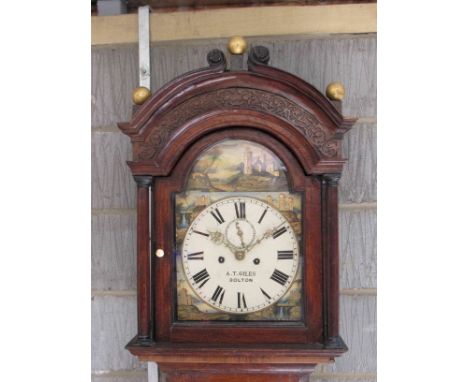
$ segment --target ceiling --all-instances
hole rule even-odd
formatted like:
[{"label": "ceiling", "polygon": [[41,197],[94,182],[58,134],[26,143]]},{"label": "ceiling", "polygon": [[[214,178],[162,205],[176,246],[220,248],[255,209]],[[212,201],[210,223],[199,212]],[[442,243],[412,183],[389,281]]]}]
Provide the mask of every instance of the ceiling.
[{"label": "ceiling", "polygon": [[357,0],[128,0],[127,3],[129,8],[135,8],[142,5],[149,5],[153,8],[175,8],[186,7],[193,8],[219,6],[225,7],[234,6],[272,5],[273,4],[277,5],[286,4],[291,5],[295,4],[300,5],[313,5],[334,4],[357,3],[367,3],[375,1]]},{"label": "ceiling", "polygon": [[167,11],[171,11],[192,9],[223,8],[229,7],[252,6],[285,5],[318,5],[341,4],[372,3],[378,2],[375,0],[92,0],[92,13],[95,15],[106,15],[132,13],[136,12],[138,7],[144,5],[149,5],[152,10]]}]

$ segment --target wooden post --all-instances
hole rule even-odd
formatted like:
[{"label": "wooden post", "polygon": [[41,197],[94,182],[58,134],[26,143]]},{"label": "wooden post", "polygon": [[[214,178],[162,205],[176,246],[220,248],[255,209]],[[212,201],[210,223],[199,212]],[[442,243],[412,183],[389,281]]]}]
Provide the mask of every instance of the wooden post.
[{"label": "wooden post", "polygon": [[150,8],[147,4],[146,6],[140,6],[138,9],[139,33],[139,40],[138,38],[139,46],[139,87],[145,87],[150,90],[151,90],[150,80],[151,76],[150,65],[150,31],[149,18]]},{"label": "wooden post", "polygon": [[338,184],[341,174],[336,173],[322,174],[322,242],[325,243],[323,250],[323,274],[324,296],[324,341],[328,342],[339,335],[339,247],[338,242],[339,238],[338,233]]},{"label": "wooden post", "polygon": [[151,340],[151,282],[150,265],[151,261],[150,244],[150,200],[149,189],[153,182],[153,177],[149,176],[134,176],[138,188],[137,191],[137,277],[139,279],[137,293],[138,315],[138,339],[143,342]]}]

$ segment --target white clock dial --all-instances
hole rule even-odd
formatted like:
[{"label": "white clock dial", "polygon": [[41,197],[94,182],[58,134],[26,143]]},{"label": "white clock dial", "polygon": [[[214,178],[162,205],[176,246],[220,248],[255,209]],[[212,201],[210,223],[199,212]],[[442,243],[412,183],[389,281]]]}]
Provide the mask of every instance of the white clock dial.
[{"label": "white clock dial", "polygon": [[278,301],[286,292],[294,280],[298,266],[298,243],[292,227],[280,212],[266,203],[250,197],[231,197],[216,202],[204,209],[195,219],[187,231],[182,248],[182,263],[187,280],[197,295],[205,302],[218,309],[229,313],[242,314],[259,311]]}]

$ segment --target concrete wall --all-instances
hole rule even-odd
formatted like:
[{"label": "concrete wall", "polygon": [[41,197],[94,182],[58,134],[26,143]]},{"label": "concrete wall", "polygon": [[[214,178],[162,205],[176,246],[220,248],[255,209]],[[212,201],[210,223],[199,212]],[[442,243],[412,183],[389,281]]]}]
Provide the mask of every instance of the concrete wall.
[{"label": "concrete wall", "polygon": [[[270,49],[271,65],[295,73],[323,91],[329,82],[342,81],[347,93],[343,106],[344,115],[360,117],[357,124],[344,140],[344,154],[350,158],[340,183],[341,308],[341,333],[351,350],[333,365],[319,367],[311,380],[369,382],[376,380],[376,110],[376,36],[371,34],[308,38],[288,38],[248,39],[252,43],[263,44]],[[131,156],[130,140],[119,132],[115,123],[128,120],[132,114],[131,92],[138,83],[138,52],[136,44],[110,47],[94,47],[92,51],[92,330],[92,379],[96,382],[141,382],[147,379],[146,365],[139,362],[124,349],[125,344],[136,334],[136,235],[135,184],[125,163]],[[187,71],[206,65],[205,56],[209,50],[216,47],[225,50],[225,40],[210,40],[160,44],[152,48],[152,86],[155,90],[174,77]]]}]

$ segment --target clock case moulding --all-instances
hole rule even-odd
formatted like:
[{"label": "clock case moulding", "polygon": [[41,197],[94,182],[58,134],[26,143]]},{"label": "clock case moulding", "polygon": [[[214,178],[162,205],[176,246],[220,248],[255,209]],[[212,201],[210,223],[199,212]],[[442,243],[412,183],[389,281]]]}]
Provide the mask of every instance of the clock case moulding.
[{"label": "clock case moulding", "polygon": [[[269,53],[265,47],[257,46],[250,49],[247,61],[247,70],[242,69],[242,56],[231,56],[231,69],[227,69],[226,58],[220,50],[209,51],[207,58],[209,67],[186,73],[169,82],[135,110],[131,121],[117,125],[132,140],[133,160],[128,163],[137,184],[137,281],[138,333],[125,348],[142,360],[158,362],[162,371],[197,372],[203,374],[209,369],[211,374],[229,373],[233,364],[237,374],[268,373],[290,374],[299,380],[306,377],[317,363],[330,362],[348,349],[339,334],[339,263],[338,240],[338,181],[346,160],[341,156],[341,139],[356,121],[341,115],[341,101],[331,101],[314,87],[296,76],[268,65]],[[174,214],[171,195],[184,189],[187,176],[196,158],[208,147],[226,138],[250,140],[265,146],[277,155],[285,164],[291,190],[304,193],[303,231],[304,235],[304,323],[266,322],[176,322],[175,317],[175,284],[173,256]],[[158,247],[167,253],[161,259],[153,255]],[[273,381],[277,378],[270,375],[268,380]]]}]

